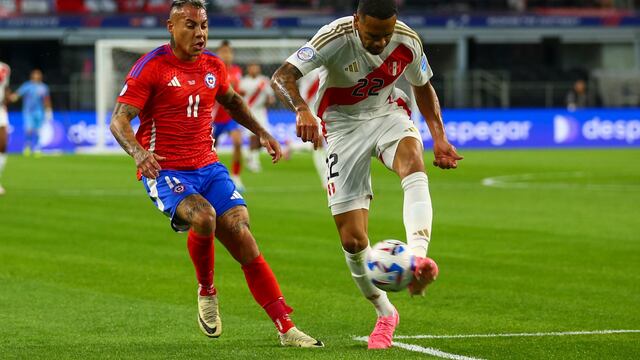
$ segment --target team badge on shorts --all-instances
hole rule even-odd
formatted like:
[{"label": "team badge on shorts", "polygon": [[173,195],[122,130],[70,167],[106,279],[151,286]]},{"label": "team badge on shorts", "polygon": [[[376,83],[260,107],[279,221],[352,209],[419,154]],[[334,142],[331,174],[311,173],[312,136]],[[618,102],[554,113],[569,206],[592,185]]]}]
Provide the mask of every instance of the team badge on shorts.
[{"label": "team badge on shorts", "polygon": [[310,47],[304,47],[300,49],[299,49],[297,53],[297,56],[301,61],[306,62],[313,60],[315,58],[316,54],[314,49]]},{"label": "team badge on shorts", "polygon": [[184,192],[185,190],[185,186],[182,184],[178,184],[174,186],[172,190],[173,190],[174,193],[179,194]]},{"label": "team badge on shorts", "polygon": [[207,73],[207,74],[205,77],[205,83],[207,86],[208,87],[212,89],[216,86],[217,80],[215,76],[211,73]]}]

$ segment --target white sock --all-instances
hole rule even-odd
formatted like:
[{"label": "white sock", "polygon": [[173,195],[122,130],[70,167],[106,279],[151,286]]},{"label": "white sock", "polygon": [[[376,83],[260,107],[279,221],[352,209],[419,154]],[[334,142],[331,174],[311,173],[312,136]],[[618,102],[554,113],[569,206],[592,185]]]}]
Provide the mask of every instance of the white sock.
[{"label": "white sock", "polygon": [[255,150],[251,150],[249,156],[251,162],[253,167],[259,168],[260,166],[260,150],[258,149],[253,149]]},{"label": "white sock", "polygon": [[327,182],[326,159],[326,150],[323,148],[313,151],[313,159],[314,165],[325,189],[327,188]]},{"label": "white sock", "polygon": [[407,242],[412,251],[415,256],[426,257],[431,234],[433,213],[428,184],[428,178],[426,174],[422,172],[417,172],[405,177],[402,181],[402,187],[404,191],[404,196],[403,217],[406,234]]},{"label": "white sock", "polygon": [[365,249],[355,254],[352,254],[343,249],[347,264],[351,272],[352,277],[363,295],[374,305],[378,316],[390,316],[394,314],[394,308],[388,299],[387,294],[373,285],[367,276],[365,270],[366,255],[371,249],[370,245]]},{"label": "white sock", "polygon": [[5,153],[0,153],[0,179],[2,178],[2,174],[6,164],[7,160],[7,154]]}]

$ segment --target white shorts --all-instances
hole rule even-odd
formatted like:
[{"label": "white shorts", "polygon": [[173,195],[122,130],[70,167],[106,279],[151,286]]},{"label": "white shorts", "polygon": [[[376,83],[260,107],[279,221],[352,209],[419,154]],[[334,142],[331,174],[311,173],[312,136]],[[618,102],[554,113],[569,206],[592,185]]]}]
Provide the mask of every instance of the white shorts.
[{"label": "white shorts", "polygon": [[9,124],[8,119],[8,115],[7,110],[5,106],[0,105],[0,127],[8,127]]},{"label": "white shorts", "polygon": [[395,112],[392,114],[357,123],[348,131],[342,131],[338,134],[331,134],[328,138],[327,157],[328,203],[334,215],[358,209],[368,209],[370,200],[373,196],[370,172],[371,158],[375,156],[385,164],[391,171],[399,141],[406,137],[413,137],[422,144],[422,139],[418,130],[406,113]]}]

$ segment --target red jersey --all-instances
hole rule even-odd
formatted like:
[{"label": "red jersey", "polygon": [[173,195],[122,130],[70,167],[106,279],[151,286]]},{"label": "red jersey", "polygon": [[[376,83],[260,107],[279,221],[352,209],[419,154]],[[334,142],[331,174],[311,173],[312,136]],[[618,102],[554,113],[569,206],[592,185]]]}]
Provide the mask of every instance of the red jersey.
[{"label": "red jersey", "polygon": [[140,126],[136,134],[136,139],[145,149],[167,158],[159,163],[163,169],[182,170],[194,170],[218,161],[212,136],[212,111],[218,92],[226,93],[229,87],[227,73],[223,62],[211,52],[205,50],[195,62],[185,62],[177,58],[168,44],[156,49],[142,56],[131,69],[117,101],[140,108]]},{"label": "red jersey", "polygon": [[[231,87],[238,90],[239,83],[242,78],[242,70],[239,66],[235,65],[231,65],[228,69],[228,81]],[[232,118],[219,103],[216,102],[213,111],[214,124],[225,124],[232,120]]]}]

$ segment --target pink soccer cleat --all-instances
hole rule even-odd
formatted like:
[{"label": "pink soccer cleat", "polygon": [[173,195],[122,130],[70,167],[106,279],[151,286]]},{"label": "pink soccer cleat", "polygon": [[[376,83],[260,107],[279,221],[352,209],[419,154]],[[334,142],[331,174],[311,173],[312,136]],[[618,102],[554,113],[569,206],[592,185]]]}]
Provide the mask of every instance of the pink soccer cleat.
[{"label": "pink soccer cleat", "polygon": [[416,257],[415,260],[416,263],[414,273],[414,278],[408,286],[409,293],[412,295],[417,295],[424,296],[427,286],[431,283],[436,280],[439,272],[438,266],[433,259],[426,257],[424,258],[420,257]]},{"label": "pink soccer cleat", "polygon": [[391,347],[393,339],[393,334],[400,320],[398,311],[394,309],[394,314],[390,316],[382,317],[384,316],[378,317],[375,327],[373,331],[370,335],[368,341],[368,349],[386,349]]}]

